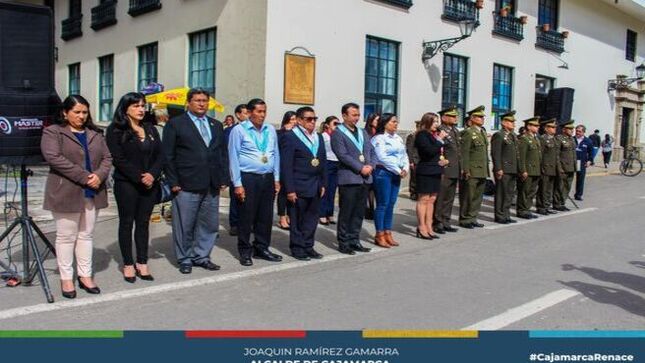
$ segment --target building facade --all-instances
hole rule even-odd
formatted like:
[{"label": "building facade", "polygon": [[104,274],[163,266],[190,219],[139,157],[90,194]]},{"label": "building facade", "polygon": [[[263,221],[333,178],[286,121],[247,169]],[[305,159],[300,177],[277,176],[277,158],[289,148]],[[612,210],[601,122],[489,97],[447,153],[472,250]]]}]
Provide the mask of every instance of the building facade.
[{"label": "building facade", "polygon": [[[633,78],[636,67],[645,61],[645,3],[641,0],[432,0],[120,0],[62,0],[54,4],[58,58],[56,69],[57,90],[62,97],[76,91],[91,100],[94,117],[107,123],[120,96],[154,81],[167,87],[201,86],[211,90],[229,114],[235,105],[256,96],[267,100],[269,121],[277,123],[285,111],[295,109],[300,105],[285,102],[285,55],[289,52],[315,58],[313,105],[320,116],[339,115],[341,105],[350,101],[360,103],[365,112],[378,111],[396,112],[401,121],[400,129],[409,130],[422,114],[454,104],[463,112],[483,103],[490,115],[485,126],[491,131],[499,127],[495,116],[514,108],[521,119],[545,112],[548,91],[557,88],[573,88],[572,118],[588,127],[615,136],[617,146],[639,144],[645,139],[645,128],[641,127],[643,105],[645,101],[645,83],[637,81],[614,90],[608,90],[608,81],[622,75]],[[424,43],[460,37],[459,20],[476,21],[474,33],[432,57]]]}]

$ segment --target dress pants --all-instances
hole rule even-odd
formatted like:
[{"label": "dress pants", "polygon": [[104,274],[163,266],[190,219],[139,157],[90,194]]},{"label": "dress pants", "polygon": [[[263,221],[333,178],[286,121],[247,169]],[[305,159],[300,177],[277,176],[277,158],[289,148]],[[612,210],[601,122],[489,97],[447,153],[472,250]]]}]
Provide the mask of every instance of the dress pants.
[{"label": "dress pants", "polygon": [[55,246],[56,254],[61,280],[73,280],[73,263],[76,258],[77,275],[80,277],[92,277],[93,234],[96,220],[98,215],[98,211],[94,205],[94,200],[90,198],[85,198],[84,205],[84,211],[78,213],[52,212],[56,225],[56,235]]},{"label": "dress pants", "polygon": [[237,227],[239,219],[239,200],[235,197],[234,192],[235,187],[234,187],[233,183],[230,183],[229,188],[230,205],[229,206],[229,227]]},{"label": "dress pants", "polygon": [[[271,241],[271,234],[273,218],[273,206],[275,193],[274,178],[274,173],[262,174],[258,174],[242,172],[241,177],[246,197],[245,201],[239,203],[240,207],[240,219],[238,225],[238,250],[241,258],[251,257],[254,248],[258,250],[267,250]],[[255,240],[252,243],[250,237],[253,230]]]},{"label": "dress pants", "polygon": [[114,194],[117,204],[119,219],[118,235],[119,243],[124,265],[132,266],[134,263],[132,252],[133,228],[134,226],[134,239],[136,251],[136,262],[140,264],[146,264],[148,259],[149,233],[149,224],[152,211],[157,201],[159,193],[159,186],[156,182],[151,189],[147,189],[141,185],[136,185],[128,181],[118,180],[114,184]]},{"label": "dress pants", "polygon": [[523,216],[531,213],[531,209],[533,205],[533,201],[537,193],[540,176],[528,176],[526,180],[519,182],[519,187],[516,212],[518,216]]},{"label": "dress pants", "polygon": [[320,204],[320,208],[319,217],[322,218],[329,217],[333,217],[334,213],[335,196],[336,194],[338,175],[338,168],[339,162],[333,161],[328,160],[326,164],[327,180],[327,184],[325,188],[325,194],[322,199]]},{"label": "dress pants", "polygon": [[[435,201],[434,212],[434,228],[443,228],[451,226],[450,222],[455,198],[459,182],[459,178],[449,178],[443,175],[441,179],[440,190]],[[462,194],[464,197],[466,193],[461,188],[460,193],[460,202]]]},{"label": "dress pants", "polygon": [[360,244],[360,234],[365,213],[365,207],[367,199],[369,185],[365,184],[355,184],[353,185],[343,185],[339,186],[339,212],[337,230],[337,237],[340,248],[349,248],[350,245],[356,245]]},{"label": "dress pants", "polygon": [[554,207],[564,207],[569,196],[574,177],[575,172],[568,172],[558,176],[556,179],[556,183],[554,197]]},{"label": "dress pants", "polygon": [[173,200],[172,211],[172,232],[178,264],[183,265],[203,264],[209,261],[211,252],[218,238],[219,220],[219,194],[207,193],[194,193],[181,190]]},{"label": "dress pants", "polygon": [[[483,199],[483,195],[485,190],[486,178],[476,178],[470,177],[469,179],[464,181],[463,185],[465,186],[465,195],[462,199],[460,190],[460,215],[459,223],[462,224],[473,223],[477,222],[477,217],[480,210]],[[463,201],[463,206],[461,203]]]},{"label": "dress pants", "polygon": [[554,176],[542,175],[540,179],[537,197],[536,198],[536,208],[541,211],[546,209],[550,209],[554,205],[553,201],[554,197],[555,179],[558,177]]},{"label": "dress pants", "polygon": [[288,208],[290,221],[290,249],[293,256],[305,256],[307,252],[313,250],[315,238],[315,233],[317,228],[320,203],[321,199],[319,193],[314,197],[298,197],[295,203],[288,202],[289,206]]},{"label": "dress pants", "polygon": [[278,216],[282,217],[288,215],[288,207],[286,192],[283,185],[282,184],[280,191],[277,196],[277,203],[276,201],[277,207],[277,212]]},{"label": "dress pants", "polygon": [[583,196],[584,188],[586,173],[586,168],[584,167],[580,169],[582,170],[576,172],[576,185],[575,196],[576,198],[580,198]]},{"label": "dress pants", "polygon": [[513,199],[515,196],[517,184],[517,175],[513,174],[504,174],[501,179],[495,179],[495,185],[496,187],[494,200],[495,210],[495,220],[506,220],[510,219],[510,210]]}]

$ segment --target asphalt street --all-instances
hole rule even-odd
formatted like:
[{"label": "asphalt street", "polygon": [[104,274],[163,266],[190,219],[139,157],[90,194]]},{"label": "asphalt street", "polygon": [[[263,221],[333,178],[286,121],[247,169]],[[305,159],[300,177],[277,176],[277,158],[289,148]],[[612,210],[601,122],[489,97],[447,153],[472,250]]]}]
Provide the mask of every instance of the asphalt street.
[{"label": "asphalt street", "polygon": [[[192,275],[180,275],[174,267],[169,225],[153,223],[150,266],[156,280],[151,283],[139,280],[133,286],[121,280],[115,218],[107,219],[98,224],[95,251],[96,279],[104,292],[98,296],[90,296],[79,290],[79,299],[66,301],[60,295],[54,259],[46,262],[49,279],[54,289],[56,304],[46,304],[39,286],[0,289],[0,329],[310,329],[523,329],[642,329],[645,324],[645,187],[645,175],[634,178],[611,175],[588,178],[585,199],[578,210],[528,222],[501,226],[492,222],[492,199],[485,202],[481,220],[487,228],[442,235],[440,240],[426,241],[412,236],[416,225],[413,201],[401,197],[397,207],[395,236],[401,243],[400,247],[385,250],[375,247],[371,253],[345,257],[334,250],[335,232],[333,228],[320,227],[317,236],[317,248],[326,258],[315,262],[300,262],[288,256],[279,265],[257,260],[253,268],[244,268],[236,261],[235,240],[224,231],[212,257],[223,268],[218,273],[195,269]],[[288,253],[288,238],[286,232],[275,229],[274,251],[284,254]],[[373,232],[373,223],[366,222],[363,231],[366,240]],[[220,215],[226,221],[225,207]]]}]

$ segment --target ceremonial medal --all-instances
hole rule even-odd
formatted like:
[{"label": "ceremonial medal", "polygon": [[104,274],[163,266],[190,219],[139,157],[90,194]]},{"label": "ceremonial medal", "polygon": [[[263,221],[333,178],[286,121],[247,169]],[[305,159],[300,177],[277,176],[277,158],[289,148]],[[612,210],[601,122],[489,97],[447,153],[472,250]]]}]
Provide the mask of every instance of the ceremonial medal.
[{"label": "ceremonial medal", "polygon": [[441,155],[439,159],[439,160],[443,160],[441,161],[445,160],[445,159],[444,155]]},{"label": "ceremonial medal", "polygon": [[314,167],[318,167],[320,164],[320,162],[318,158],[313,158],[311,161],[311,165]]},{"label": "ceremonial medal", "polygon": [[264,154],[261,158],[262,163],[266,164],[267,162],[268,164],[268,157],[265,155]]},{"label": "ceremonial medal", "polygon": [[365,162],[365,158],[363,154],[362,153],[359,157],[359,161],[363,163]]}]

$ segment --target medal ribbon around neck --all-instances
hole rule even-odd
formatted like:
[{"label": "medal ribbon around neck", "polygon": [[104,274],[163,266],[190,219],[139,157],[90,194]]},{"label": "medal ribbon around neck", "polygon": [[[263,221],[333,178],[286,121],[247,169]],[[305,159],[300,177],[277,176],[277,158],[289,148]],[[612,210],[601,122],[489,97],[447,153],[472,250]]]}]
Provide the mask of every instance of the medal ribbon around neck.
[{"label": "medal ribbon around neck", "polygon": [[293,130],[296,136],[305,144],[312,154],[314,158],[316,158],[319,147],[319,140],[318,135],[315,135],[314,140],[313,142],[309,137],[306,136],[300,126],[296,126]]},{"label": "medal ribbon around neck", "polygon": [[[261,153],[265,154],[268,147],[269,136],[269,132],[268,128],[263,126],[261,133],[261,140],[258,139],[257,133],[255,130],[251,131],[247,127],[243,127],[247,134],[252,140],[257,148]],[[248,122],[252,125],[250,121]],[[255,128],[255,126],[252,127]]]},{"label": "medal ribbon around neck", "polygon": [[352,142],[356,147],[361,155],[363,154],[364,140],[364,136],[362,130],[358,129],[358,141],[351,132],[344,124],[340,124],[339,126],[338,124],[338,129],[346,135]]}]

